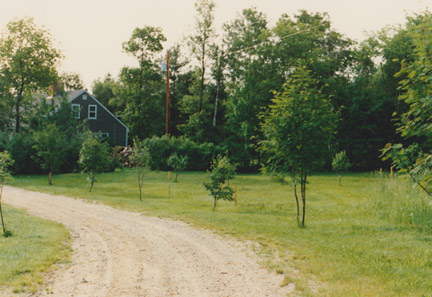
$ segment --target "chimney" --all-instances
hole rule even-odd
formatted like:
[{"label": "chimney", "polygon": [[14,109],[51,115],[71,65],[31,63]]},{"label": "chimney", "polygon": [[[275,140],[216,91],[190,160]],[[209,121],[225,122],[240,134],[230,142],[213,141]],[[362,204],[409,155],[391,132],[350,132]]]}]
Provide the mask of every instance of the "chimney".
[{"label": "chimney", "polygon": [[54,97],[60,94],[61,91],[64,91],[64,83],[60,82],[57,82],[53,84],[52,89],[52,97]]}]

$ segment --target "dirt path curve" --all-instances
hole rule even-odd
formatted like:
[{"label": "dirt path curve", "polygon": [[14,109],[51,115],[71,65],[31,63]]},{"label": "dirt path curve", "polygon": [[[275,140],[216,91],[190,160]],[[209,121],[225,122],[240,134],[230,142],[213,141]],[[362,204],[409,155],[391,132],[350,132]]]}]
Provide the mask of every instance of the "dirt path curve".
[{"label": "dirt path curve", "polygon": [[136,296],[195,296],[199,297],[212,296],[242,296],[285,296],[291,291],[288,287],[280,288],[281,276],[271,274],[257,265],[252,258],[246,255],[242,244],[233,242],[215,235],[208,231],[197,230],[182,222],[145,216],[140,214],[115,209],[104,205],[89,203],[78,199],[56,196],[7,187],[4,193],[4,201],[12,206],[27,209],[30,214],[63,223],[70,231],[74,240],[72,262],[67,268],[58,270],[48,281],[46,289],[33,296],[54,296],[58,297],[69,296],[107,297]]}]

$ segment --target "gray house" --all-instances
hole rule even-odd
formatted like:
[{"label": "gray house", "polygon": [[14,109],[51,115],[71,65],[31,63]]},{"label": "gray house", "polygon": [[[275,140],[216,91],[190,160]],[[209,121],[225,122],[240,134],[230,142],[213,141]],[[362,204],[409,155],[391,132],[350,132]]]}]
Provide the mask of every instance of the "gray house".
[{"label": "gray house", "polygon": [[67,97],[72,107],[72,111],[77,119],[82,120],[87,120],[88,129],[95,133],[101,133],[102,136],[111,140],[114,145],[127,146],[128,144],[128,138],[129,128],[123,123],[93,96],[86,90],[75,90],[67,93]]}]

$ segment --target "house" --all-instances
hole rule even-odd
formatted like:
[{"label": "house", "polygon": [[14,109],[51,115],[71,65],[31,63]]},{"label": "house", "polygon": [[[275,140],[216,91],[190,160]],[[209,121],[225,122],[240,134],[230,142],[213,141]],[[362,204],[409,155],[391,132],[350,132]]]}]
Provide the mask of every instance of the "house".
[{"label": "house", "polygon": [[75,90],[67,92],[67,97],[72,107],[72,111],[76,118],[80,120],[87,120],[87,125],[90,130],[95,133],[101,133],[101,137],[106,137],[111,140],[114,145],[127,146],[128,144],[128,138],[129,128],[123,123],[112,113],[94,97],[86,90]]}]

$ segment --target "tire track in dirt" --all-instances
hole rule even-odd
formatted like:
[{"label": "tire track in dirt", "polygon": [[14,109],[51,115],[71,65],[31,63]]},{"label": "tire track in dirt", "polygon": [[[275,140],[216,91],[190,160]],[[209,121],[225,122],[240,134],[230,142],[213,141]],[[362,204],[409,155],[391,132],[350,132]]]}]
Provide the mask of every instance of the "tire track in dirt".
[{"label": "tire track in dirt", "polygon": [[31,214],[62,223],[69,229],[73,238],[73,254],[71,263],[53,273],[48,279],[45,288],[32,296],[75,296],[101,297],[144,296],[191,296],[201,297],[212,296],[258,296],[286,296],[292,291],[292,287],[281,288],[282,276],[270,273],[258,266],[254,260],[246,255],[242,244],[222,238],[208,231],[195,229],[183,222],[157,218],[116,209],[100,204],[89,203],[82,200],[28,191],[6,186],[4,194],[4,201],[13,206],[26,209]]}]

